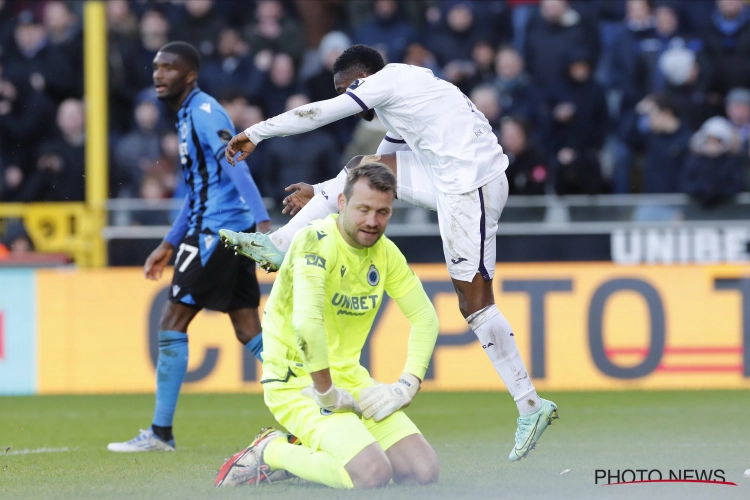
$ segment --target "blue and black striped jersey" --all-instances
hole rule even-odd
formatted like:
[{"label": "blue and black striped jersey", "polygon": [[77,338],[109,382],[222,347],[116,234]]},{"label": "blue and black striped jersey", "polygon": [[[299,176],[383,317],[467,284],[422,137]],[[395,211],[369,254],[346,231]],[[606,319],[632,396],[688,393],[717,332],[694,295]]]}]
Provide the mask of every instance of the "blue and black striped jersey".
[{"label": "blue and black striped jersey", "polygon": [[[235,134],[233,125],[228,115],[221,105],[212,97],[196,88],[188,96],[179,110],[177,123],[181,164],[188,191],[189,204],[187,236],[196,233],[217,233],[219,229],[246,230],[255,223],[256,219],[232,180],[223,170],[221,163],[224,159],[224,152],[227,144]],[[247,168],[243,163],[240,168]]]}]

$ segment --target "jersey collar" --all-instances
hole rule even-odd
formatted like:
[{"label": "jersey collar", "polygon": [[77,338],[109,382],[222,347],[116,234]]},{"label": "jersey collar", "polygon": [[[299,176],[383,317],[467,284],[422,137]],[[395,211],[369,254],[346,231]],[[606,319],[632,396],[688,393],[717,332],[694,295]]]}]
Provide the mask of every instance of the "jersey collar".
[{"label": "jersey collar", "polygon": [[181,108],[183,109],[187,108],[192,100],[197,94],[201,92],[200,88],[196,87],[195,89],[190,92],[182,104]]}]

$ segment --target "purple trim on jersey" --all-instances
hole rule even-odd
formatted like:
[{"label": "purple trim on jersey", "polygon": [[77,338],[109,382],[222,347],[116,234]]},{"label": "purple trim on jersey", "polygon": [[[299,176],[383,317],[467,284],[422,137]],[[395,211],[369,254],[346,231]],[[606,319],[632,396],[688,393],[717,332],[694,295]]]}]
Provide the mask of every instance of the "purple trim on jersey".
[{"label": "purple trim on jersey", "polygon": [[356,95],[351,92],[347,91],[345,95],[349,95],[357,104],[359,104],[363,111],[368,111],[369,109]]},{"label": "purple trim on jersey", "polygon": [[482,188],[478,188],[481,212],[480,223],[480,236],[481,240],[480,253],[480,258],[478,271],[482,276],[485,281],[490,281],[491,279],[484,263],[485,241],[486,237],[485,218],[485,209]]},{"label": "purple trim on jersey", "polygon": [[400,144],[404,144],[406,143],[405,140],[401,139],[395,139],[385,135],[384,138],[384,140],[391,143]]}]

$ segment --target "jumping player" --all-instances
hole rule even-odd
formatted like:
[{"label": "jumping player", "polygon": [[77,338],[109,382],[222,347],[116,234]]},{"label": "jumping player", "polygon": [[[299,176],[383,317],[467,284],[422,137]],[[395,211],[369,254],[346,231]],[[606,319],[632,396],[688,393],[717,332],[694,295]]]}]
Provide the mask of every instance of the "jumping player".
[{"label": "jumping player", "polygon": [[129,441],[109,444],[108,449],[115,452],[174,451],[175,445],[172,429],[173,416],[188,362],[188,325],[201,309],[206,308],[228,313],[238,339],[259,358],[263,346],[258,309],[260,295],[255,263],[236,255],[219,243],[218,230],[223,227],[253,231],[255,221],[260,231],[270,231],[270,222],[256,186],[245,163],[238,168],[231,168],[224,157],[224,149],[234,133],[233,125],[225,111],[214,98],[203,92],[196,86],[201,57],[193,46],[184,42],[172,42],[161,48],[153,60],[153,79],[157,97],[177,112],[181,162],[188,191],[182,208],[169,233],[147,259],[143,270],[147,279],[158,280],[177,248],[172,285],[169,290],[169,300],[162,312],[159,329],[159,353],[157,367],[156,404],[152,426]]},{"label": "jumping player", "polygon": [[[336,199],[341,213],[313,222],[295,236],[265,307],[263,385],[266,403],[277,421],[301,440],[302,445],[290,443],[287,433],[265,428],[250,447],[227,460],[216,478],[216,486],[251,484],[287,477],[287,473],[335,488],[366,488],[384,486],[392,479],[398,484],[423,484],[437,481],[440,467],[434,451],[411,420],[400,409],[408,405],[418,391],[433,352],[439,329],[437,314],[417,277],[409,268],[403,255],[383,234],[390,218],[397,180],[387,166],[371,162],[349,172],[343,192]],[[405,371],[394,384],[377,384],[360,363],[360,355],[386,291],[411,323]]]},{"label": "jumping player", "polygon": [[[362,45],[355,45],[346,50],[334,64],[334,84],[339,96],[329,100],[308,104],[255,125],[234,137],[226,149],[226,156],[232,163],[237,152],[239,161],[245,159],[263,139],[302,133],[354,114],[371,119],[374,111],[388,131],[375,157],[353,157],[348,169],[362,161],[381,161],[396,173],[398,181],[397,197],[405,202],[437,211],[445,258],[459,301],[459,307],[518,406],[520,415],[515,440],[509,459],[515,461],[525,457],[557,414],[557,405],[538,396],[520,356],[511,326],[495,304],[492,281],[495,265],[497,224],[509,193],[505,172],[508,162],[486,118],[457,87],[436,77],[429,69],[403,64],[385,64],[376,49]],[[256,260],[269,271],[278,268],[295,232],[311,220],[317,219],[337,210],[334,201],[342,188],[346,174],[346,167],[283,228],[272,235],[220,233],[237,251]]]}]

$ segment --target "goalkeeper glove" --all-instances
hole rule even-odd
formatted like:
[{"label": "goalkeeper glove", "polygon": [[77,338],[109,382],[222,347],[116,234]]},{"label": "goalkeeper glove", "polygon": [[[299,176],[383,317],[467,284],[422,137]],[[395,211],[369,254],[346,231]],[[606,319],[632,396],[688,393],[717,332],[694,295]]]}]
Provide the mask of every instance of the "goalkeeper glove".
[{"label": "goalkeeper glove", "polygon": [[358,404],[354,398],[347,390],[335,387],[332,383],[330,388],[324,393],[320,393],[312,386],[302,389],[302,395],[311,398],[323,409],[335,413],[352,412],[361,417],[362,413]]},{"label": "goalkeeper glove", "polygon": [[403,373],[397,382],[390,384],[380,384],[363,389],[360,394],[359,402],[364,418],[372,418],[378,423],[396,411],[409,405],[421,386],[418,378],[408,373]]}]

